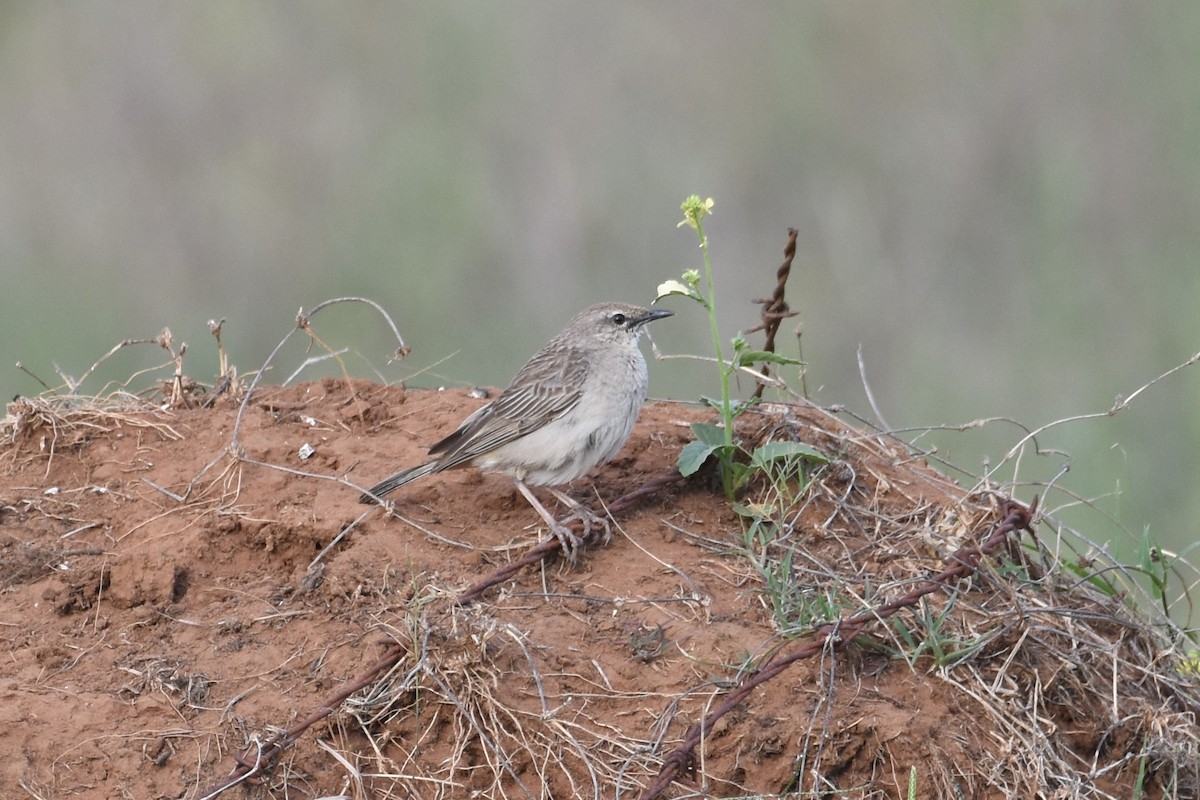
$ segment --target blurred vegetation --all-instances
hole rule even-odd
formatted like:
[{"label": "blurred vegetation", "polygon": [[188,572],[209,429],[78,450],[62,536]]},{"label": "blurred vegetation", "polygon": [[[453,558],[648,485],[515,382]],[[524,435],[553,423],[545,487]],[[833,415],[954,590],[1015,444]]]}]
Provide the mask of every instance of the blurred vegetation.
[{"label": "blurred vegetation", "polygon": [[[418,383],[501,383],[578,308],[603,298],[649,302],[658,282],[696,264],[695,240],[675,229],[680,198],[694,191],[717,198],[720,211],[709,223],[724,331],[752,326],[758,313],[748,300],[769,293],[789,224],[801,230],[789,294],[802,315],[814,399],[869,412],[854,353],[861,344],[868,380],[890,425],[905,428],[1004,416],[1034,428],[1058,418],[1101,410],[1200,348],[1200,5],[1183,3],[732,3],[686,2],[580,4],[232,2],[138,2],[14,3],[0,8],[0,270],[6,289],[0,325],[0,387],[8,396],[40,389],[14,362],[52,380],[55,363],[77,376],[116,341],[172,328],[199,380],[217,368],[205,321],[225,317],[224,341],[235,363],[252,370],[290,328],[297,310],[336,295],[365,294],[391,309],[415,353],[401,366],[385,366],[389,335],[372,316],[348,308],[321,318],[323,339],[356,350],[355,369],[397,380],[457,352]],[[1126,413],[1047,433],[1042,444],[1069,452],[1073,470],[1060,480],[1132,532],[1127,547],[1143,532],[1179,550],[1200,534],[1200,374],[1190,369],[1151,389]],[[976,474],[1021,438],[1019,428],[998,422],[967,433],[936,433],[920,440]],[[652,364],[652,394],[683,399],[714,392],[710,370],[684,360]],[[702,312],[682,313],[653,333],[667,353],[705,353],[710,348]],[[1023,458],[1017,480],[1050,478],[1068,458]],[[106,375],[122,378],[139,365],[119,356]]]}]

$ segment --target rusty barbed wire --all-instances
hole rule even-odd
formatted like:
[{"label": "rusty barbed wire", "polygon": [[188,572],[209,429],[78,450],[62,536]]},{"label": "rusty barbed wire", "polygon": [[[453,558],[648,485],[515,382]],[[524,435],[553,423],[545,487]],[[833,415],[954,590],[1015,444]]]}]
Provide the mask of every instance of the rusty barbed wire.
[{"label": "rusty barbed wire", "polygon": [[[774,353],[776,333],[782,320],[789,317],[797,316],[799,312],[791,311],[785,299],[785,290],[796,248],[798,233],[796,228],[789,227],[787,231],[788,239],[784,251],[784,259],[776,273],[777,283],[771,297],[756,299],[750,302],[763,306],[761,314],[762,322],[746,331],[746,335],[765,330],[764,351]],[[765,384],[759,382],[753,394],[754,399],[761,399]],[[764,363],[761,368],[764,375],[770,375],[770,366]]]},{"label": "rusty barbed wire", "polygon": [[1004,507],[1004,516],[978,544],[960,548],[947,559],[951,565],[937,575],[926,579],[905,595],[869,611],[822,626],[811,633],[807,641],[789,654],[771,659],[730,691],[718,707],[686,732],[680,745],[664,758],[657,778],[642,794],[640,800],[657,800],[679,776],[691,770],[694,760],[694,749],[718,720],[735,708],[757,687],[777,676],[794,663],[817,655],[829,647],[841,647],[862,633],[869,624],[883,621],[905,608],[913,607],[925,596],[946,588],[949,583],[973,574],[984,556],[993,554],[1008,543],[1008,534],[1025,529],[1031,533],[1038,501],[1036,497],[1028,508],[1014,500],[1007,500]]},{"label": "rusty barbed wire", "polygon": [[[242,753],[233,755],[236,765],[223,782],[200,795],[198,800],[211,800],[241,782],[253,779],[268,769],[285,749],[295,743],[308,728],[336,712],[351,695],[364,688],[390,669],[410,651],[401,643],[392,643],[374,664],[329,698],[305,718],[260,744],[255,744]],[[561,542],[552,534],[534,546],[519,559],[499,569],[455,597],[454,605],[465,606],[477,601],[487,590],[504,582],[524,568],[561,554]],[[627,510],[638,502],[672,484],[684,479],[674,468],[650,480],[637,489],[619,497],[604,508],[608,514],[615,514]],[[581,544],[593,543],[604,534],[600,531],[584,531],[581,537]],[[583,527],[577,521],[572,527]]]},{"label": "rusty barbed wire", "polygon": [[[1037,508],[1037,498],[1027,507],[1011,499],[1005,502],[1003,519],[993,527],[980,544],[961,548],[949,557],[950,566],[901,597],[867,612],[817,628],[807,642],[787,655],[770,659],[728,693],[718,708],[688,730],[679,746],[664,758],[656,781],[641,795],[641,800],[658,799],[671,783],[691,769],[695,747],[718,720],[742,703],[755,688],[777,676],[797,661],[813,657],[829,646],[839,647],[859,636],[869,625],[885,620],[903,609],[915,606],[923,596],[945,589],[948,584],[974,573],[983,557],[994,553],[1009,543],[1008,535],[1017,530],[1030,530]],[[211,800],[233,786],[259,776],[309,728],[337,711],[348,698],[391,669],[409,650],[396,642],[371,666],[300,721],[234,758],[237,764],[223,782],[200,795],[200,800]],[[557,538],[550,535],[521,557],[460,593],[455,599],[455,605],[467,605],[478,600],[486,591],[506,581],[522,569],[559,554],[562,548]],[[614,514],[629,509],[639,501],[683,479],[675,469],[663,473],[607,505],[608,512]],[[601,536],[599,531],[585,534],[585,544]]]},{"label": "rusty barbed wire", "polygon": [[261,744],[253,744],[242,753],[233,755],[236,765],[222,783],[209,789],[199,796],[197,800],[211,800],[226,790],[242,782],[254,779],[272,766],[276,758],[288,747],[295,743],[303,732],[336,711],[352,694],[367,686],[381,674],[392,668],[409,649],[396,642],[390,646],[376,663],[324,702],[316,711],[287,729],[274,735]]}]

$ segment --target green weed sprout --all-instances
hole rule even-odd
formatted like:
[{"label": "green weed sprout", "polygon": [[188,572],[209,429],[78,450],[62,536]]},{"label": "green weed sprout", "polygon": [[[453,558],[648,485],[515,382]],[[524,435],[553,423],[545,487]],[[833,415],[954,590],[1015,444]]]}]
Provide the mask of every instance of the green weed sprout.
[{"label": "green weed sprout", "polygon": [[700,291],[701,275],[696,269],[685,270],[680,280],[669,280],[659,285],[655,302],[672,295],[684,296],[700,304],[706,310],[719,372],[721,392],[719,399],[709,401],[720,413],[720,423],[695,423],[690,427],[697,439],[683,448],[677,463],[680,473],[686,477],[696,472],[710,456],[717,458],[723,489],[728,499],[732,500],[756,469],[760,469],[765,461],[778,458],[811,458],[824,462],[825,458],[809,447],[797,442],[774,442],[749,455],[749,464],[739,461],[737,456],[741,449],[734,437],[734,420],[748,405],[731,397],[730,378],[740,368],[754,364],[769,363],[784,365],[798,365],[800,361],[769,352],[750,349],[745,339],[740,333],[731,340],[734,357],[726,362],[717,320],[712,265],[703,220],[712,213],[714,199],[692,195],[681,204],[684,218],[677,227],[689,226],[697,232],[704,270],[704,292]]}]

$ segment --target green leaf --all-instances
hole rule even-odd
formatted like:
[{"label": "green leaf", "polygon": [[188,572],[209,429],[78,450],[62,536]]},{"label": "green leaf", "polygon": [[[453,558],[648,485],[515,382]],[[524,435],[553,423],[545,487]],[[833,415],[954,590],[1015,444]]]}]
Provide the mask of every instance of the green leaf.
[{"label": "green leaf", "polygon": [[768,363],[786,365],[800,365],[802,362],[797,359],[766,351],[744,351],[737,353],[735,360],[736,366],[743,366],[758,363]]},{"label": "green leaf", "polygon": [[681,295],[690,298],[699,302],[704,303],[704,299],[695,288],[676,280],[669,280],[660,284],[657,288],[657,294],[654,303],[666,297],[674,295]]},{"label": "green leaf", "polygon": [[746,504],[734,502],[731,507],[734,512],[740,516],[749,519],[761,519],[763,515],[760,508]]},{"label": "green leaf", "polygon": [[[705,396],[701,396],[699,399],[702,404],[718,411],[722,410],[722,402],[720,398]],[[740,406],[748,405],[750,401],[743,401],[736,398],[731,398],[729,402],[732,409],[736,409]]]},{"label": "green leaf", "polygon": [[722,446],[726,444],[724,427],[711,423],[693,423],[690,427],[693,434],[698,441],[715,447]]},{"label": "green leaf", "polygon": [[699,441],[694,441],[687,444],[681,451],[677,461],[677,468],[682,476],[687,477],[698,471],[713,452],[723,445],[714,445]]},{"label": "green leaf", "polygon": [[[743,400],[732,398],[730,400],[730,411],[732,417],[736,417],[742,414],[749,408],[757,404],[761,401],[756,398],[751,398],[747,400]],[[700,400],[702,404],[719,412],[723,413],[722,405],[720,399],[701,395]]]},{"label": "green leaf", "polygon": [[807,444],[791,441],[774,441],[761,446],[754,451],[751,461],[752,466],[760,469],[772,462],[783,459],[798,458],[821,463],[828,463],[828,458]]}]

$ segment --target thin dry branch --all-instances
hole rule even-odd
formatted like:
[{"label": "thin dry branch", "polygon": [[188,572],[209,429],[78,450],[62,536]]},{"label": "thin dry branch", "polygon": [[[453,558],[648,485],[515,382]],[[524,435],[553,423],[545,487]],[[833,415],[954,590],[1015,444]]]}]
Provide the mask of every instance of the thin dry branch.
[{"label": "thin dry branch", "polygon": [[240,457],[242,450],[239,440],[239,434],[245,411],[256,388],[262,377],[271,367],[277,355],[296,333],[303,331],[316,341],[320,341],[312,332],[310,323],[313,317],[328,307],[346,302],[366,304],[379,313],[387,324],[398,342],[395,357],[402,358],[410,352],[410,348],[406,345],[395,323],[385,309],[373,300],[360,297],[341,297],[323,301],[306,313],[302,307],[297,313],[295,327],[279,341],[257,372],[246,393],[239,407],[233,430],[230,437],[229,449]]}]

